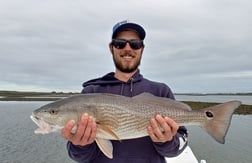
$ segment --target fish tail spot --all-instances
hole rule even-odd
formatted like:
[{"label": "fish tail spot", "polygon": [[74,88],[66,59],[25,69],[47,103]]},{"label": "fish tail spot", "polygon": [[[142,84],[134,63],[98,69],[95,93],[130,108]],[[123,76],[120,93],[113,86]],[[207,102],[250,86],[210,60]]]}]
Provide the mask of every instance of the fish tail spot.
[{"label": "fish tail spot", "polygon": [[212,112],[211,111],[207,111],[205,112],[207,117],[209,118],[213,118],[214,116]]}]

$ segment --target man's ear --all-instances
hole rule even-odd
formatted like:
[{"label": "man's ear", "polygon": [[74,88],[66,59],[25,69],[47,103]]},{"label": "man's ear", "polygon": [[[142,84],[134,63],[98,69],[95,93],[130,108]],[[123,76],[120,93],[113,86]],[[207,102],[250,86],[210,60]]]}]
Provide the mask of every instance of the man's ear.
[{"label": "man's ear", "polygon": [[145,47],[144,44],[141,50],[141,56],[143,54],[144,48]]},{"label": "man's ear", "polygon": [[115,53],[113,51],[113,46],[111,42],[109,45],[109,47],[111,54]]}]

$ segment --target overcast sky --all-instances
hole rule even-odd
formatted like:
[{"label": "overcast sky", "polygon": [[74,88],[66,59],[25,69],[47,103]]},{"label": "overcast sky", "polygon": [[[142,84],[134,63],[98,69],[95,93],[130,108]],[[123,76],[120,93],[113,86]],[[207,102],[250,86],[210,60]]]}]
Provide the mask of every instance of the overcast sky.
[{"label": "overcast sky", "polygon": [[80,91],[84,81],[101,76],[109,72],[114,71],[114,67],[108,45],[111,39],[112,27],[116,22],[127,19],[140,23],[145,29],[147,33],[145,41],[146,45],[140,69],[142,74],[147,78],[165,83],[170,86],[175,93],[211,93],[222,92],[226,93],[243,92],[252,92],[252,0],[175,0],[171,1],[163,0],[130,0],[126,1],[120,0],[32,0],[0,0],[0,90],[50,91]]}]

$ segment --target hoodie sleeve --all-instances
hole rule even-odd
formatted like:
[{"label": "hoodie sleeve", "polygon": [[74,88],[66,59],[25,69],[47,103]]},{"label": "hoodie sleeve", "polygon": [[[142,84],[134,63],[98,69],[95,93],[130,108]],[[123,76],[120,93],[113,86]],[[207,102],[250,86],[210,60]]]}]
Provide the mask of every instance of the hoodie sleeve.
[{"label": "hoodie sleeve", "polygon": [[68,141],[67,145],[68,153],[69,157],[77,162],[88,163],[95,159],[98,153],[98,149],[96,143],[88,144],[90,145],[81,146],[77,146]]},{"label": "hoodie sleeve", "polygon": [[154,146],[157,152],[161,155],[165,157],[174,157],[178,155],[184,150],[187,145],[187,131],[185,127],[183,126],[181,126],[178,131],[176,135],[174,136],[172,140],[165,143],[154,143]]}]

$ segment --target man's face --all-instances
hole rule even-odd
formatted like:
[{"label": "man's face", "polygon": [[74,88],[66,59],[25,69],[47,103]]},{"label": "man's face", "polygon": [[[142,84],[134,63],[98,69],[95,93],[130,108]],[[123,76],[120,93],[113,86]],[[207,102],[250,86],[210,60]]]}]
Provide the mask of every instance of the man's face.
[{"label": "man's face", "polygon": [[[142,54],[144,47],[142,47],[139,49],[132,49],[132,47],[128,44],[130,43],[126,43],[126,46],[123,48],[119,49],[112,45],[110,47],[111,52],[113,56],[113,60],[117,70],[122,71],[120,72],[130,73],[136,71],[139,65],[140,65],[141,59]],[[130,31],[123,31],[118,33],[115,39],[130,40],[140,40],[139,36],[138,35],[135,31],[132,31],[128,30]]]}]

